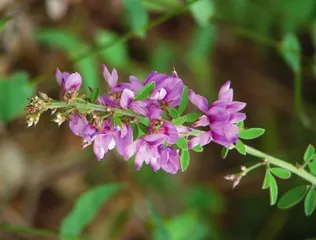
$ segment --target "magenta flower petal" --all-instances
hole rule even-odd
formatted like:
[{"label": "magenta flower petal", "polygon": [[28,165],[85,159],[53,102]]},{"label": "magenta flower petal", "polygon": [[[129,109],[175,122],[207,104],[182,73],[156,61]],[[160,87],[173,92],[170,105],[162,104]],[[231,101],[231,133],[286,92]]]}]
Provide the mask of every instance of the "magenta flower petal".
[{"label": "magenta flower petal", "polygon": [[72,114],[68,116],[70,117],[70,118],[69,125],[69,126],[72,132],[76,135],[82,137],[84,137],[84,131],[85,129],[89,124],[85,116],[86,115],[81,114],[77,115]]},{"label": "magenta flower petal", "polygon": [[63,78],[63,74],[57,67],[56,72],[55,74],[57,83],[58,83],[61,87]]},{"label": "magenta flower petal", "polygon": [[110,88],[114,88],[117,84],[118,79],[118,75],[116,69],[113,69],[112,73],[111,75],[106,66],[106,65],[103,64],[102,67],[102,71],[104,79],[105,79],[110,87]]},{"label": "magenta flower petal", "polygon": [[139,80],[138,78],[134,76],[130,76],[129,79],[131,84],[131,88],[136,94],[143,86],[143,85]]},{"label": "magenta flower petal", "polygon": [[180,158],[178,154],[175,156],[169,156],[169,161],[168,159],[167,163],[161,165],[162,169],[166,172],[173,174],[176,174],[180,168]]},{"label": "magenta flower petal", "polygon": [[228,104],[227,105],[226,110],[228,110],[230,112],[237,112],[243,109],[244,107],[245,109],[246,103],[242,102],[234,101]]},{"label": "magenta flower petal", "polygon": [[195,94],[190,88],[189,93],[189,97],[190,101],[202,111],[206,113],[208,109],[208,103],[207,99],[201,96],[202,95]]},{"label": "magenta flower petal", "polygon": [[201,146],[207,145],[207,144],[211,142],[212,138],[212,132],[210,131],[206,131],[208,132],[205,132],[201,135],[193,138],[189,141],[188,146],[189,150],[190,149],[194,147],[199,144]]},{"label": "magenta flower petal", "polygon": [[150,99],[155,100],[161,100],[166,96],[167,92],[164,88],[162,88],[157,90],[156,90],[151,94]]},{"label": "magenta flower petal", "polygon": [[200,120],[198,120],[192,125],[193,127],[208,126],[210,123],[209,119],[206,115],[202,115],[199,119]]},{"label": "magenta flower petal", "polygon": [[137,140],[133,142],[125,147],[123,154],[125,160],[127,160],[131,158],[138,150],[140,145],[140,141],[142,140]]},{"label": "magenta flower petal", "polygon": [[152,134],[148,135],[145,135],[143,138],[143,140],[147,142],[149,144],[153,146],[158,145],[164,142],[168,137],[166,135],[162,134]]},{"label": "magenta flower petal", "polygon": [[147,104],[143,101],[135,101],[137,102],[133,102],[130,107],[131,107],[132,110],[137,113],[145,116],[147,115],[148,111],[146,108],[147,108]]},{"label": "magenta flower petal", "polygon": [[227,124],[224,128],[224,132],[225,136],[227,139],[229,141],[233,143],[237,143],[236,142],[238,139],[239,128],[235,125],[233,124]]},{"label": "magenta flower petal", "polygon": [[162,125],[158,130],[157,133],[163,134],[167,136],[166,140],[164,140],[170,144],[175,144],[178,140],[179,137],[177,129],[172,123],[165,121]]},{"label": "magenta flower petal", "polygon": [[82,83],[82,79],[80,74],[78,73],[74,73],[72,74],[66,79],[64,84],[66,85],[64,87],[67,92],[67,90],[78,91],[80,88]]},{"label": "magenta flower petal", "polygon": [[95,155],[98,160],[101,160],[108,151],[109,149],[109,145],[111,141],[113,136],[109,133],[110,134],[101,134],[97,135],[97,136],[94,141],[93,147],[94,153]]},{"label": "magenta flower petal", "polygon": [[133,139],[133,133],[131,127],[127,126],[126,127],[126,134],[122,136],[122,134],[117,134],[115,138],[116,144],[116,148],[118,152],[121,156],[124,156],[125,154],[125,150],[131,143],[132,145]]},{"label": "magenta flower petal", "polygon": [[222,95],[226,93],[230,88],[231,81],[230,83],[230,81],[226,81],[222,86],[219,91],[218,98],[220,99]]},{"label": "magenta flower petal", "polygon": [[244,113],[235,113],[231,115],[229,122],[232,123],[237,123],[242,121],[246,119],[246,114]]},{"label": "magenta flower petal", "polygon": [[128,89],[124,89],[124,91],[122,93],[120,101],[120,104],[122,108],[128,108],[131,104],[135,96],[134,92]]}]

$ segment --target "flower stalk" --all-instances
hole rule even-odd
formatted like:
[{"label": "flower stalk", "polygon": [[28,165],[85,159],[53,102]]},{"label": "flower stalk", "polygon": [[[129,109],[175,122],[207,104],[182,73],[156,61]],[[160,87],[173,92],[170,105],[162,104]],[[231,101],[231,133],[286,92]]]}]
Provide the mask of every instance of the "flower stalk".
[{"label": "flower stalk", "polygon": [[[300,177],[308,182],[316,187],[316,177],[310,173],[306,171],[303,167],[299,167],[280,159],[267,154],[245,144],[246,153],[250,155],[261,159],[265,159],[266,163],[279,167],[283,168]],[[76,102],[68,103],[56,101],[53,101],[46,104],[45,107],[49,109],[68,108],[75,107],[78,111],[83,110],[91,110],[104,112],[108,112],[109,110],[107,107],[100,105],[89,103],[82,103]],[[146,119],[146,117],[142,115],[126,109],[110,108],[110,110],[116,113],[125,115],[126,116],[134,117],[140,120],[142,119]],[[187,134],[193,136],[199,136],[205,132],[194,128],[189,128],[192,130]],[[264,163],[259,163],[253,166],[256,168],[262,165]],[[254,169],[250,168],[247,168],[247,173]],[[234,149],[234,146],[230,147]]]}]

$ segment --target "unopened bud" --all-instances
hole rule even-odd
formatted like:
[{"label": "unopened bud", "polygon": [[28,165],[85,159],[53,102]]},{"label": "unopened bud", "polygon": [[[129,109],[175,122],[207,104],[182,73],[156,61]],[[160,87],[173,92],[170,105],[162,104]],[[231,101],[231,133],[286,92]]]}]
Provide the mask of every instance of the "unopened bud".
[{"label": "unopened bud", "polygon": [[234,188],[239,184],[242,177],[243,176],[237,176],[233,183],[233,188]]},{"label": "unopened bud", "polygon": [[40,92],[38,92],[39,96],[44,100],[48,100],[49,98],[47,94]]},{"label": "unopened bud", "polygon": [[64,116],[59,113],[58,114],[57,112],[56,117],[53,121],[57,123],[59,127],[66,119]]},{"label": "unopened bud", "polygon": [[241,166],[241,169],[243,172],[247,170],[246,166]]}]

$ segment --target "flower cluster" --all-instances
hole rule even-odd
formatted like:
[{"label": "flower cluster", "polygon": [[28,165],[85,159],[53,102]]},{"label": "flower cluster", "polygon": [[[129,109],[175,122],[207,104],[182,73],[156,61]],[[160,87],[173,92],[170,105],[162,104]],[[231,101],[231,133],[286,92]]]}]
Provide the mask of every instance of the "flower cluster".
[{"label": "flower cluster", "polygon": [[[50,109],[55,116],[54,121],[60,125],[65,121],[69,121],[70,130],[76,135],[82,138],[82,149],[93,144],[93,151],[98,160],[102,159],[107,152],[115,148],[120,155],[126,160],[135,157],[135,166],[138,170],[145,163],[151,166],[154,171],[161,169],[169,173],[175,174],[179,171],[182,165],[181,153],[209,143],[213,141],[226,147],[237,143],[239,129],[235,124],[245,119],[245,114],[238,112],[245,107],[245,103],[232,101],[233,91],[230,87],[230,82],[226,82],[221,88],[219,92],[218,100],[209,106],[207,100],[203,97],[186,88],[175,71],[170,75],[151,72],[143,82],[134,76],[129,76],[129,82],[119,83],[116,68],[110,72],[104,64],[101,72],[108,85],[108,90],[106,94],[99,94],[99,89],[90,89],[91,93],[86,95],[79,92],[82,83],[82,79],[79,73],[72,73],[56,71],[56,79],[61,88],[61,101],[56,101],[41,93],[30,100],[30,104],[26,109],[31,113],[28,117],[28,125],[36,125],[41,114],[45,111]],[[183,125],[187,118],[178,108],[186,108],[188,99],[206,115],[198,116],[193,121],[192,129]],[[208,130],[203,132],[194,128],[209,126]]]}]

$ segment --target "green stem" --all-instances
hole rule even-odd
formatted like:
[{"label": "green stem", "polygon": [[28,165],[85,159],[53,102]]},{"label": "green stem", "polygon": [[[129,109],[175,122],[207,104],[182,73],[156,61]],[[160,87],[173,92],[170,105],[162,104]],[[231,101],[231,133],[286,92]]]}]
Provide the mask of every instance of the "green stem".
[{"label": "green stem", "polygon": [[262,152],[249,146],[245,145],[247,153],[250,155],[263,159],[264,159],[269,163],[276,166],[280,167],[287,170],[311,183],[312,185],[316,186],[316,177],[311,174],[305,170],[301,167],[297,167],[289,163],[282,160],[269,155]]},{"label": "green stem", "polygon": [[[316,187],[316,177],[311,174],[305,170],[301,167],[297,167],[287,162],[264,153],[249,146],[245,145],[246,150],[247,154],[263,159],[268,163],[266,164],[271,164],[285,169],[302,178],[309,182]],[[75,107],[79,110],[93,110],[105,112],[109,112],[107,107],[90,103],[70,103],[70,104],[62,102],[53,101],[45,105],[48,109],[54,108],[62,108]],[[140,119],[146,119],[146,117],[129,110],[114,108],[110,108],[110,112],[111,111]],[[191,128],[190,136],[199,136],[205,132],[203,131]]]},{"label": "green stem", "polygon": [[263,162],[259,162],[261,163],[254,164],[253,166],[247,167],[245,171],[242,172],[243,177],[244,176],[250,172],[264,165],[266,163]]}]

